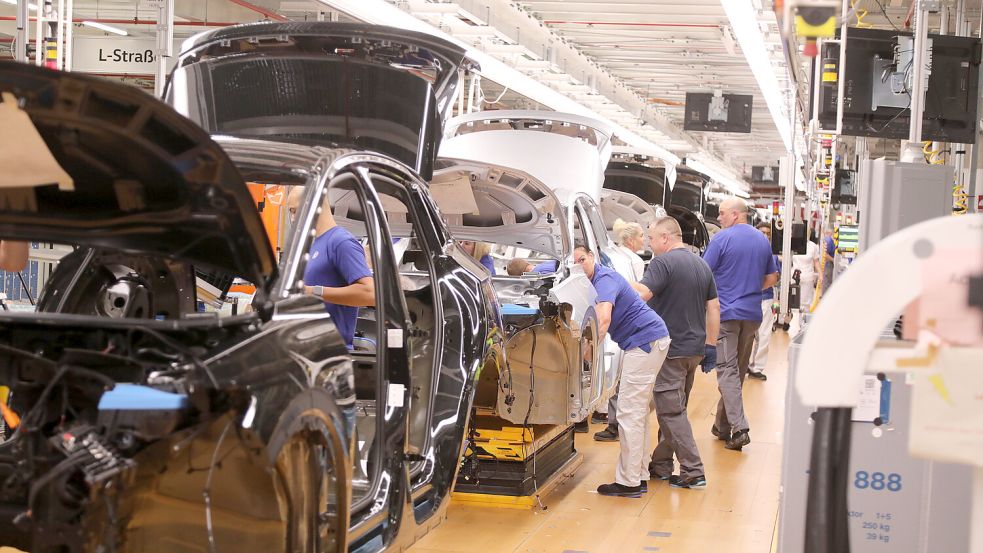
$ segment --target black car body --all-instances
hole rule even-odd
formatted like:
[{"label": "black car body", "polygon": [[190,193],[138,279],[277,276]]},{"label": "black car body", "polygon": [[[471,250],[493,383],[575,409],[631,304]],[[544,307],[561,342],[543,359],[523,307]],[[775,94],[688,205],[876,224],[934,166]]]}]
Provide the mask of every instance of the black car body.
[{"label": "black car body", "polygon": [[633,194],[652,205],[662,207],[668,215],[676,219],[682,229],[684,242],[699,252],[704,251],[711,238],[707,225],[704,221],[704,211],[707,205],[704,189],[708,182],[705,176],[682,165],[678,165],[674,167],[675,180],[672,186],[667,186],[667,167],[658,159],[632,154],[620,153],[616,150],[605,171],[604,188]]},{"label": "black car body", "polygon": [[[233,137],[216,138],[144,93],[102,80],[7,63],[0,65],[0,89],[17,95],[56,159],[75,180],[74,192],[43,185],[31,190],[35,203],[7,203],[0,211],[0,237],[74,244],[80,247],[61,261],[42,293],[37,314],[4,315],[0,327],[0,381],[10,389],[9,409],[22,415],[21,424],[0,446],[0,543],[35,552],[242,550],[243,544],[256,551],[375,551],[404,548],[441,520],[460,461],[476,377],[483,364],[498,362],[500,315],[490,296],[490,283],[448,236],[419,176],[407,166],[375,153]],[[348,352],[319,300],[301,293],[303,272],[321,199],[324,194],[357,196],[361,226],[374,271],[376,307],[361,312],[360,327],[374,335],[376,348]],[[304,199],[278,264],[245,181],[305,187]],[[403,226],[427,254],[426,269],[409,287],[397,268],[384,198],[400,200],[410,215]],[[196,290],[203,280],[227,289],[235,276],[256,289],[246,313],[229,316],[199,313]]]}]

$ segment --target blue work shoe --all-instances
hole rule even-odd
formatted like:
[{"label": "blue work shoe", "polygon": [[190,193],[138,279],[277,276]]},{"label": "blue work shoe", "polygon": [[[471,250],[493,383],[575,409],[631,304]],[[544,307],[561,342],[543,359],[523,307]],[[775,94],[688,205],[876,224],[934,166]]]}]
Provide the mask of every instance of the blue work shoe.
[{"label": "blue work shoe", "polygon": [[678,475],[674,475],[669,478],[669,486],[673,488],[688,489],[701,488],[705,488],[707,484],[705,476],[694,476],[685,479]]}]

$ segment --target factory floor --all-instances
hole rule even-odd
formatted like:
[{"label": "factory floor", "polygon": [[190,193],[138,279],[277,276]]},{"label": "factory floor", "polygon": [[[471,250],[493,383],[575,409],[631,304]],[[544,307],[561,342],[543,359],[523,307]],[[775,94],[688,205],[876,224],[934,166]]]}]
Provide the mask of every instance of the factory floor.
[{"label": "factory floor", "polygon": [[[584,453],[584,464],[542,501],[545,509],[524,510],[451,504],[446,521],[411,548],[409,553],[451,553],[480,551],[484,553],[629,553],[640,552],[681,553],[715,551],[731,553],[768,553],[773,549],[778,509],[789,334],[780,331],[773,333],[767,370],[768,381],[748,380],[744,386],[744,404],[750,424],[752,443],[741,452],[728,451],[710,433],[719,394],[714,374],[698,374],[690,400],[689,415],[705,467],[708,486],[701,490],[672,489],[663,481],[649,481],[649,492],[640,499],[603,497],[596,493],[596,486],[613,481],[619,444],[595,442],[590,436],[604,426],[591,424],[591,434],[577,434],[576,448]],[[653,414],[653,432],[658,428]]]}]

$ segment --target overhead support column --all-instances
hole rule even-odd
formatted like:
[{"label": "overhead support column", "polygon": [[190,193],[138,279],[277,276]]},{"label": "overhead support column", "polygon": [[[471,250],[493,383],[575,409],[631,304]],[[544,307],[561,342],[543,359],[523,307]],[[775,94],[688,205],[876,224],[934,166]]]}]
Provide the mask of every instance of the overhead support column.
[{"label": "overhead support column", "polygon": [[156,0],[157,13],[157,55],[154,88],[155,97],[162,97],[167,74],[168,59],[173,56],[174,0]]},{"label": "overhead support column", "polygon": [[779,323],[784,324],[790,321],[786,318],[790,308],[789,301],[789,293],[792,273],[791,250],[792,227],[795,209],[794,201],[795,191],[795,156],[790,151],[780,159],[779,181],[784,190],[784,203],[782,217],[784,223],[782,249],[782,262],[785,269],[781,271],[780,284],[780,296]]},{"label": "overhead support column", "polygon": [[924,156],[921,141],[922,134],[925,92],[929,73],[928,62],[928,44],[929,14],[926,4],[927,0],[917,0],[916,11],[914,45],[912,89],[909,114],[911,118],[910,122],[908,139],[901,154],[901,161],[910,163],[924,161]]},{"label": "overhead support column", "polygon": [[[978,212],[980,189],[980,183],[983,178],[981,174],[981,157],[983,157],[983,128],[977,128],[976,143],[969,150],[971,156],[970,163],[968,191],[969,189],[969,212]],[[983,94],[977,95],[977,115],[983,113]],[[977,81],[983,84],[983,64],[980,64],[979,73],[980,80]],[[980,36],[983,36],[983,14],[981,18],[979,29]]]},{"label": "overhead support column", "polygon": [[15,42],[16,46],[13,57],[15,61],[24,62],[28,62],[28,50],[29,34],[28,30],[29,20],[29,0],[17,0],[16,29]]}]

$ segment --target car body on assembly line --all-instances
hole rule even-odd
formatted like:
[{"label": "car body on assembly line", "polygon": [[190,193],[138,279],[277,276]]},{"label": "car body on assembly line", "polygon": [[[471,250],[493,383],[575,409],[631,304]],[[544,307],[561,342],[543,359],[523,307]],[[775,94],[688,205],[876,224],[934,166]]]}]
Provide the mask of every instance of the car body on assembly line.
[{"label": "car body on assembly line", "polygon": [[[235,549],[314,552],[402,550],[442,520],[460,463],[477,374],[502,354],[500,317],[489,279],[450,238],[417,170],[425,170],[440,137],[396,135],[391,120],[361,121],[386,148],[396,144],[413,168],[383,155],[291,133],[249,131],[277,129],[275,112],[215,137],[141,91],[98,79],[7,63],[0,66],[0,88],[18,97],[58,162],[75,180],[74,192],[40,185],[33,204],[8,204],[0,213],[2,237],[78,245],[56,267],[41,295],[37,313],[5,315],[0,331],[0,375],[9,392],[9,410],[22,416],[0,447],[0,543],[33,552],[198,552]],[[319,299],[303,293],[303,276],[323,198],[357,197],[359,235],[374,273],[375,307],[360,309],[359,328],[370,335],[349,352]],[[256,24],[247,33],[233,27],[195,39],[171,81],[170,98],[201,90],[189,74],[208,80],[212,73],[193,64],[210,58],[202,48],[237,47],[269,32],[283,52],[291,42],[311,44],[319,34],[385,48],[432,64],[435,54],[404,31],[342,25],[329,32],[304,26],[298,37]],[[395,225],[426,253],[425,270],[412,281],[400,277],[386,208],[400,203],[404,217]],[[245,313],[200,312],[201,291],[210,285],[220,299],[231,296],[232,279],[249,290]],[[272,230],[263,223],[294,187],[304,187],[294,222]],[[351,64],[370,80],[377,65],[365,60]],[[256,51],[255,56],[281,69],[291,64]],[[435,101],[435,81],[426,81],[420,93]],[[439,113],[421,107],[412,115],[418,122],[425,112],[439,124]],[[215,114],[195,104],[198,115]],[[278,263],[271,242],[282,250]]]},{"label": "car body on assembly line", "polygon": [[[607,336],[602,348],[593,348],[595,357],[583,363],[583,355],[563,347],[568,338],[586,348],[597,333],[593,307],[594,290],[573,257],[574,243],[585,243],[598,257],[598,261],[632,279],[631,259],[610,240],[600,209],[603,175],[610,153],[611,129],[601,122],[586,117],[553,112],[519,111],[484,111],[457,117],[448,122],[440,152],[440,168],[432,184],[442,211],[456,237],[497,243],[506,257],[532,255],[538,262],[557,261],[553,273],[494,278],[509,336],[509,373],[500,376],[507,381],[498,387],[497,415],[513,422],[568,424],[582,420],[616,391],[622,352]],[[570,389],[561,397],[562,386],[534,391],[536,402],[524,402],[525,382],[534,377],[538,387],[545,369],[569,379]],[[532,328],[522,324],[536,318],[560,338],[554,346],[558,354],[545,353]],[[470,194],[476,200],[475,214],[469,214],[466,207],[450,204]],[[545,360],[539,374],[527,375],[538,366],[531,358],[537,348]],[[458,186],[462,193],[437,194],[437,186]],[[536,417],[547,412],[547,401],[558,414],[550,417]],[[549,324],[550,314],[561,313],[561,317]],[[567,311],[576,318],[561,321]],[[527,316],[523,306],[537,311]],[[479,394],[478,404],[489,401]],[[584,308],[574,307],[584,301]]]},{"label": "car body on assembly line", "polygon": [[698,253],[702,253],[709,242],[710,236],[703,214],[706,208],[705,189],[708,182],[705,176],[682,165],[674,165],[638,149],[619,147],[614,150],[605,172],[604,188],[632,194],[676,219],[683,232],[683,241]]}]

